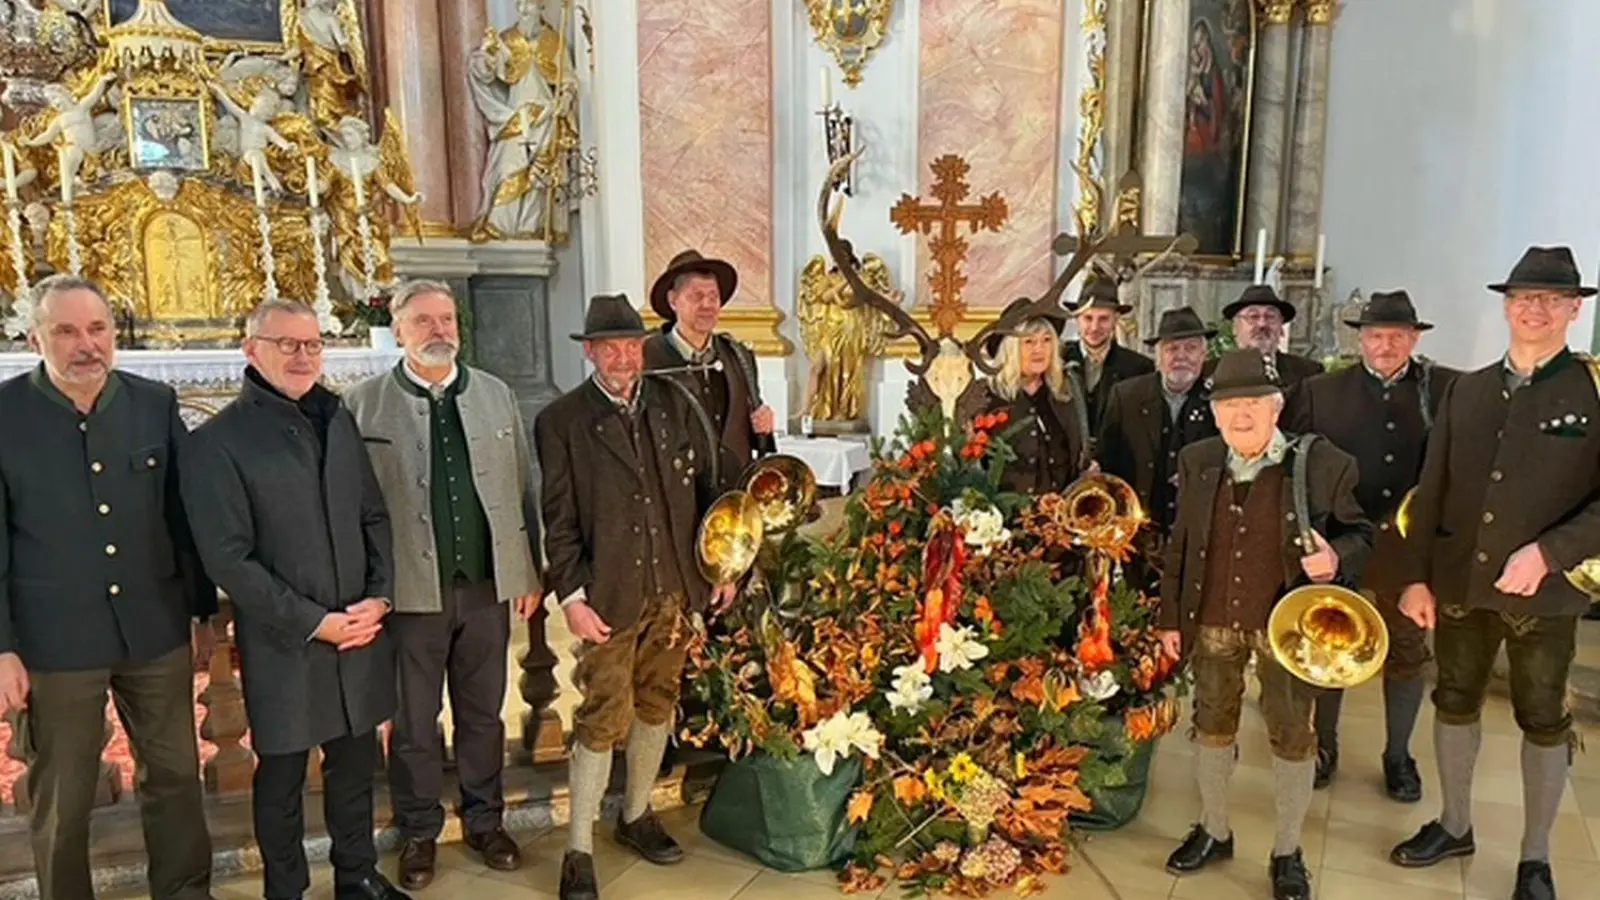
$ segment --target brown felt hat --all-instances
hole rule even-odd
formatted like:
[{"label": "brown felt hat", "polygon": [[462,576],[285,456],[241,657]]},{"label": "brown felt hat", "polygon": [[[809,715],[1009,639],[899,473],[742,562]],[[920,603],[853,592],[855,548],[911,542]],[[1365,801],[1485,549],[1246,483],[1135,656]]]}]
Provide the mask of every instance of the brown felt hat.
[{"label": "brown felt hat", "polygon": [[1231,321],[1240,311],[1252,306],[1271,306],[1279,310],[1286,325],[1296,317],[1297,310],[1293,305],[1281,299],[1271,286],[1262,284],[1248,286],[1238,299],[1224,307],[1223,316]]},{"label": "brown felt hat", "polygon": [[1155,336],[1144,339],[1146,346],[1153,346],[1164,340],[1175,340],[1196,337],[1203,337],[1209,340],[1217,334],[1216,329],[1208,327],[1191,307],[1186,306],[1163,311]]},{"label": "brown felt hat", "polygon": [[[1019,324],[1019,328],[1030,322],[1042,319],[1048,323],[1059,338],[1065,326],[1065,312],[1058,308],[1026,320]],[[998,354],[1000,343],[1004,337],[1020,334],[1018,329],[1002,333],[998,332],[987,337],[984,342],[985,350],[991,357]],[[1001,318],[1018,309],[1025,307],[1034,301],[1026,297],[1019,297],[1011,302],[1002,310]]]},{"label": "brown felt hat", "polygon": [[723,307],[727,304],[737,289],[738,275],[733,266],[725,261],[702,256],[697,250],[687,249],[674,256],[667,268],[656,280],[652,286],[649,299],[651,307],[656,314],[668,323],[675,321],[676,314],[670,305],[668,297],[674,282],[682,274],[703,274],[713,277],[717,281]]},{"label": "brown felt hat", "polygon": [[613,295],[599,295],[592,298],[585,316],[583,332],[569,335],[572,340],[579,341],[645,337],[648,333],[639,314],[625,294],[618,293]]},{"label": "brown felt hat", "polygon": [[1219,400],[1241,397],[1256,397],[1282,392],[1276,368],[1266,356],[1255,350],[1245,349],[1230,351],[1221,357],[1210,379],[1210,400]]}]

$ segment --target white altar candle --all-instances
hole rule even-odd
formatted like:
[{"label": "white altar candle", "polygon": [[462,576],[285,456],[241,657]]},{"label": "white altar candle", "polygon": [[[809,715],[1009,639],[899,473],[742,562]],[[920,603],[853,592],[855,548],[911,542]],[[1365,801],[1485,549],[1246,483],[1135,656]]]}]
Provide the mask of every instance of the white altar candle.
[{"label": "white altar candle", "polygon": [[63,205],[71,205],[73,197],[73,191],[72,176],[68,169],[66,161],[66,148],[63,146],[58,148],[58,163],[61,181],[60,194]]},{"label": "white altar candle", "polygon": [[14,152],[10,143],[3,143],[4,159],[5,184],[8,199],[15,202],[18,198],[18,191],[16,177]]},{"label": "white altar candle", "polygon": [[261,168],[257,160],[253,159],[251,163],[255,203],[258,208],[265,208],[264,183]]},{"label": "white altar candle", "polygon": [[357,208],[359,209],[365,206],[365,190],[363,181],[360,175],[358,161],[352,157],[350,167]]},{"label": "white altar candle", "polygon": [[820,71],[821,79],[821,95],[822,109],[826,110],[830,109],[832,105],[831,92],[831,82],[828,69],[825,65]]},{"label": "white altar candle", "polygon": [[1265,228],[1258,229],[1254,271],[1254,284],[1262,284],[1264,277],[1266,242],[1266,232]]},{"label": "white altar candle", "polygon": [[315,161],[312,157],[306,156],[305,161],[307,180],[307,188],[311,207],[316,209],[319,205],[319,194]]},{"label": "white altar candle", "polygon": [[1319,290],[1323,288],[1324,280],[1324,267],[1326,238],[1324,234],[1319,234],[1314,265],[1314,288]]}]

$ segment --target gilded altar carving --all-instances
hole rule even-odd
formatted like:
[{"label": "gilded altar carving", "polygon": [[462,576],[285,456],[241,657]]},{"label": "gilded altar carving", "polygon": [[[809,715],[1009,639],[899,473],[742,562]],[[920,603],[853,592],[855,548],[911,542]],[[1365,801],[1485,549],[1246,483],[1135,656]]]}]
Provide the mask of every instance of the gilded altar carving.
[{"label": "gilded altar carving", "polygon": [[842,72],[846,84],[854,88],[861,82],[863,69],[888,32],[894,0],[805,0],[813,35],[819,46],[833,55]]},{"label": "gilded altar carving", "polygon": [[[161,0],[138,0],[134,14],[93,37],[101,51],[41,88],[38,109],[15,105],[9,92],[2,99],[22,115],[15,130],[0,136],[0,150],[8,149],[7,195],[0,195],[0,310],[12,306],[12,324],[23,319],[13,300],[20,284],[52,271],[75,271],[99,282],[131,323],[133,343],[159,347],[229,344],[240,338],[242,318],[265,295],[318,302],[319,315],[336,333],[359,301],[388,288],[394,278],[388,250],[394,216],[408,213],[418,201],[402,131],[387,111],[375,138],[363,117],[369,106],[359,24],[350,0],[283,0],[284,46],[213,41],[176,19]],[[18,53],[0,32],[0,78]],[[324,228],[313,230],[313,208]]]},{"label": "gilded altar carving", "polygon": [[[867,370],[871,359],[883,353],[890,324],[880,311],[857,301],[844,275],[821,255],[814,256],[802,271],[797,306],[797,321],[810,366],[803,408],[819,433],[864,430],[867,410]],[[859,262],[859,277],[884,296],[898,297],[885,261],[876,254],[868,253]]]},{"label": "gilded altar carving", "polygon": [[1295,4],[1295,0],[1257,0],[1261,17],[1264,24],[1275,25],[1282,25],[1290,22]]},{"label": "gilded altar carving", "polygon": [[1311,25],[1328,25],[1332,23],[1337,14],[1338,4],[1337,0],[1306,0],[1306,24]]}]

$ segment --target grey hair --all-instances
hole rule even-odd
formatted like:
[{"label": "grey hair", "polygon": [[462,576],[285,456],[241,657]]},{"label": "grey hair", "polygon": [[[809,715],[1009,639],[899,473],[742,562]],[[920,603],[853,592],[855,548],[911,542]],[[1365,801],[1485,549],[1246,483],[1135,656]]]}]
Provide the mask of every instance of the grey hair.
[{"label": "grey hair", "polygon": [[425,279],[412,279],[403,282],[395,289],[389,301],[389,310],[392,318],[399,318],[404,309],[417,297],[435,293],[445,295],[455,302],[455,298],[451,288],[446,284],[440,281]]},{"label": "grey hair", "polygon": [[36,331],[43,324],[49,300],[57,295],[78,290],[86,290],[96,295],[106,307],[108,315],[113,312],[112,303],[102,288],[92,280],[69,274],[58,274],[44,278],[33,286],[30,295],[32,309],[29,330]]},{"label": "grey hair", "polygon": [[312,307],[298,300],[281,299],[263,300],[252,311],[246,321],[245,334],[248,339],[258,337],[267,319],[276,311],[292,315],[316,318],[316,312]]}]

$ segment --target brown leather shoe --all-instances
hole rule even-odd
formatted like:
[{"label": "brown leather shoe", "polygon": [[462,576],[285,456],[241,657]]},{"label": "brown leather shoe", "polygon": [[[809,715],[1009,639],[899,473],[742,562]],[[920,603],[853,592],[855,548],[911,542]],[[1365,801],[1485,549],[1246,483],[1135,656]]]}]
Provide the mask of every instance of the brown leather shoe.
[{"label": "brown leather shoe", "polygon": [[427,887],[435,878],[436,858],[436,844],[434,840],[405,839],[402,844],[399,856],[399,877],[402,887],[408,889],[421,889]]},{"label": "brown leather shoe", "polygon": [[511,871],[517,869],[521,862],[519,847],[511,837],[500,827],[487,832],[467,835],[466,842],[468,847],[479,854],[487,867],[501,871]]}]

